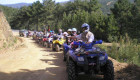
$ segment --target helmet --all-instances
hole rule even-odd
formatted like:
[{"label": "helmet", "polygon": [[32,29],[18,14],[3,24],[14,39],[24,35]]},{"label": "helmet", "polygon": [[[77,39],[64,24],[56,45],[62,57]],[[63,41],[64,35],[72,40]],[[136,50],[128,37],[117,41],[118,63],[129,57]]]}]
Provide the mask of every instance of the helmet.
[{"label": "helmet", "polygon": [[50,31],[51,34],[53,31]]},{"label": "helmet", "polygon": [[73,31],[77,32],[77,29],[76,28],[72,28],[72,32]]},{"label": "helmet", "polygon": [[55,32],[51,30],[50,33],[54,33]]},{"label": "helmet", "polygon": [[67,36],[68,34],[69,33],[65,32],[62,34]]},{"label": "helmet", "polygon": [[62,29],[59,29],[59,32],[62,33]]},{"label": "helmet", "polygon": [[67,31],[72,31],[72,29],[68,29]]},{"label": "helmet", "polygon": [[84,25],[83,23],[81,27],[84,28],[88,28],[84,31],[86,32],[89,31],[90,27],[87,23],[84,23]]}]

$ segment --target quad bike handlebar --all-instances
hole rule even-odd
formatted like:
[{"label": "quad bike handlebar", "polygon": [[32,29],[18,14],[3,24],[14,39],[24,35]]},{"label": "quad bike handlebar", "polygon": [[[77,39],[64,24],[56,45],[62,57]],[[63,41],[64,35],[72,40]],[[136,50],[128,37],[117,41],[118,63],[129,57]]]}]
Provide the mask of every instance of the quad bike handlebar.
[{"label": "quad bike handlebar", "polygon": [[93,45],[98,44],[102,44],[103,41],[101,40],[97,41],[94,41],[88,44],[87,44],[84,42],[79,41],[79,42],[74,41],[73,44],[74,45],[76,45],[82,47],[86,49],[91,49]]}]

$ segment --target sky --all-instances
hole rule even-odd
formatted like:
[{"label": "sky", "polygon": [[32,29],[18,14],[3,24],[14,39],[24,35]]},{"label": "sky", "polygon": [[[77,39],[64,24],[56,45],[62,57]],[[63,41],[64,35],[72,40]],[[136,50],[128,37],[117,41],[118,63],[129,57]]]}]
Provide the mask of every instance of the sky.
[{"label": "sky", "polygon": [[[32,3],[36,1],[39,1],[37,0],[0,0],[0,4],[9,4],[22,3],[22,2],[27,3]],[[70,0],[55,0],[55,2],[61,2],[68,1]],[[42,2],[42,0],[38,0],[41,2]]]}]

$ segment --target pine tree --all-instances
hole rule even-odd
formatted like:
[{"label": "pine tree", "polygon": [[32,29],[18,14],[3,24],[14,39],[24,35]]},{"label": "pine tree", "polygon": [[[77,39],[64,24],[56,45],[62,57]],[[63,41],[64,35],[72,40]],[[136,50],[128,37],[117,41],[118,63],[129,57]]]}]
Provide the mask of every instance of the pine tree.
[{"label": "pine tree", "polygon": [[127,0],[119,0],[114,4],[114,8],[111,9],[112,12],[114,16],[117,21],[119,27],[119,31],[121,35],[125,35],[125,33],[127,33],[129,28],[131,27],[129,26],[132,21],[132,17],[133,17],[131,12],[132,8],[132,4]]}]

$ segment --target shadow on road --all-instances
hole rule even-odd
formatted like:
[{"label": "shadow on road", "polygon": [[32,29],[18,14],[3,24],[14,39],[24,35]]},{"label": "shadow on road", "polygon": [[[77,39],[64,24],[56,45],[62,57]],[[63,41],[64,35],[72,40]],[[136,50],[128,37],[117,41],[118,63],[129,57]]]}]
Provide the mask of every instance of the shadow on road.
[{"label": "shadow on road", "polygon": [[139,67],[135,65],[128,65],[127,67],[116,72],[115,73],[115,80],[140,80],[140,67]]}]

